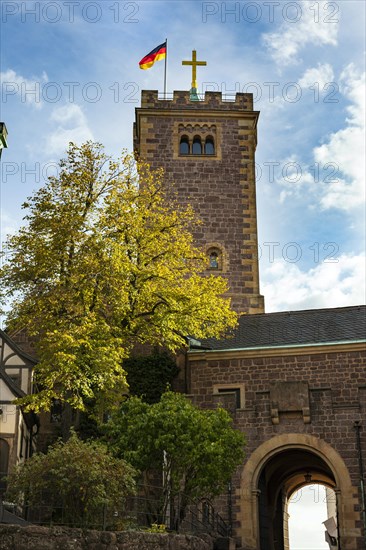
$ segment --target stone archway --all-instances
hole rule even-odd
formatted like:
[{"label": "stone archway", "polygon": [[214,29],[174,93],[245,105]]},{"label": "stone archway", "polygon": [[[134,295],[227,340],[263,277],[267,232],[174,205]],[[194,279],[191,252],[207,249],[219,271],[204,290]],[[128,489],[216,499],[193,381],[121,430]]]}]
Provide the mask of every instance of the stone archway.
[{"label": "stone archway", "polygon": [[[343,460],[334,448],[319,438],[310,435],[294,433],[275,436],[258,447],[250,456],[243,469],[240,491],[240,514],[237,518],[241,522],[241,527],[237,534],[241,536],[243,550],[286,550],[285,537],[283,530],[283,510],[280,506],[285,492],[291,493],[296,483],[301,484],[300,478],[306,470],[318,479],[334,489],[337,496],[337,504],[340,542],[342,550],[357,550],[357,538],[362,535],[355,522],[360,519],[359,512],[354,512],[357,501],[357,488],[352,486],[350,476]],[[266,494],[266,508],[263,502],[264,494]]]}]

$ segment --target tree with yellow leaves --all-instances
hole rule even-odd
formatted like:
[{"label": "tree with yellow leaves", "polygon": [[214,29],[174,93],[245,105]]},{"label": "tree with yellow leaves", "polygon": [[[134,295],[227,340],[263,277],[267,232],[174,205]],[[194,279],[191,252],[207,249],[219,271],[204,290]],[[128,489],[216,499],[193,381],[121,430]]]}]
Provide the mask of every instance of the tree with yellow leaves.
[{"label": "tree with yellow leaves", "polygon": [[175,200],[168,199],[162,171],[153,171],[145,164],[135,162],[132,156],[125,153],[117,160],[108,157],[100,144],[89,142],[79,147],[71,142],[65,159],[61,160],[58,175],[50,178],[23,206],[26,210],[25,225],[6,242],[7,256],[0,271],[0,291],[3,301],[12,305],[8,320],[10,330],[21,327],[36,339],[39,362],[35,370],[35,378],[39,391],[23,399],[24,405],[35,410],[49,409],[53,399],[59,399],[82,411],[87,401],[116,401],[126,387],[126,379],[122,364],[136,342],[158,344],[173,351],[185,344],[185,337],[191,335],[198,338],[217,337],[236,323],[236,314],[231,311],[229,300],[222,296],[227,289],[225,280],[216,276],[202,276],[207,261],[203,253],[193,245],[191,230],[198,222],[191,207],[181,208]]}]

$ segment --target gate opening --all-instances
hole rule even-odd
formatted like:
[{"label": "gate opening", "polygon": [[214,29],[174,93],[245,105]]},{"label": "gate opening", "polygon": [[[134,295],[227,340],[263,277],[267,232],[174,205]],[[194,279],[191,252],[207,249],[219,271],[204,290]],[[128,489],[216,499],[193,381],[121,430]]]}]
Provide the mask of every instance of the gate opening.
[{"label": "gate opening", "polygon": [[323,484],[313,483],[315,484],[305,485],[294,492],[288,500],[287,516],[284,517],[284,521],[288,520],[289,544],[289,550],[324,550],[337,549],[337,528],[336,495],[332,489]]},{"label": "gate opening", "polygon": [[[262,470],[258,481],[260,550],[338,550],[336,495],[334,490],[336,486],[334,475],[326,462],[318,455],[307,450],[293,448],[277,453],[267,461]],[[305,504],[305,499],[302,495],[310,494],[311,501],[306,509],[314,511],[320,500],[326,500],[318,507],[324,511],[317,512],[315,521],[311,521],[306,517],[305,507],[300,514],[299,523],[302,529],[303,538],[298,542],[293,542],[292,535],[297,530],[292,526],[292,534],[289,533],[291,514],[296,515],[296,502],[293,502],[294,507],[289,505],[291,498],[295,501],[295,496],[301,489],[301,495],[297,502]],[[314,536],[318,537],[318,546],[314,546],[311,541]],[[328,542],[325,542],[326,530],[328,531]],[[301,511],[301,504],[297,506]]]}]

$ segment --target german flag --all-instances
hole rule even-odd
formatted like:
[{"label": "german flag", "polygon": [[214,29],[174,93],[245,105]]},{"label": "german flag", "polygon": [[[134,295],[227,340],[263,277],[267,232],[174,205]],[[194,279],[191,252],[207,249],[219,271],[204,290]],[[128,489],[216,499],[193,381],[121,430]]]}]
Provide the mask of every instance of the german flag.
[{"label": "german flag", "polygon": [[166,56],[166,42],[163,43],[155,48],[148,54],[144,57],[143,57],[139,63],[139,68],[145,70],[151,68],[155,62],[165,58]]}]

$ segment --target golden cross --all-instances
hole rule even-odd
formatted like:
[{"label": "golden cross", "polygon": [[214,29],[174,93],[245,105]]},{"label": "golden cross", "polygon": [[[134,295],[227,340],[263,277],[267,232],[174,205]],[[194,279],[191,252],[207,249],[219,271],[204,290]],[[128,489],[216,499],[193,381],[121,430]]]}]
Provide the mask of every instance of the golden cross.
[{"label": "golden cross", "polygon": [[196,67],[199,66],[205,66],[208,64],[204,61],[197,61],[196,54],[196,50],[192,50],[192,60],[190,61],[182,61],[182,65],[187,65],[192,66],[192,82],[191,87],[197,89],[196,72]]}]

